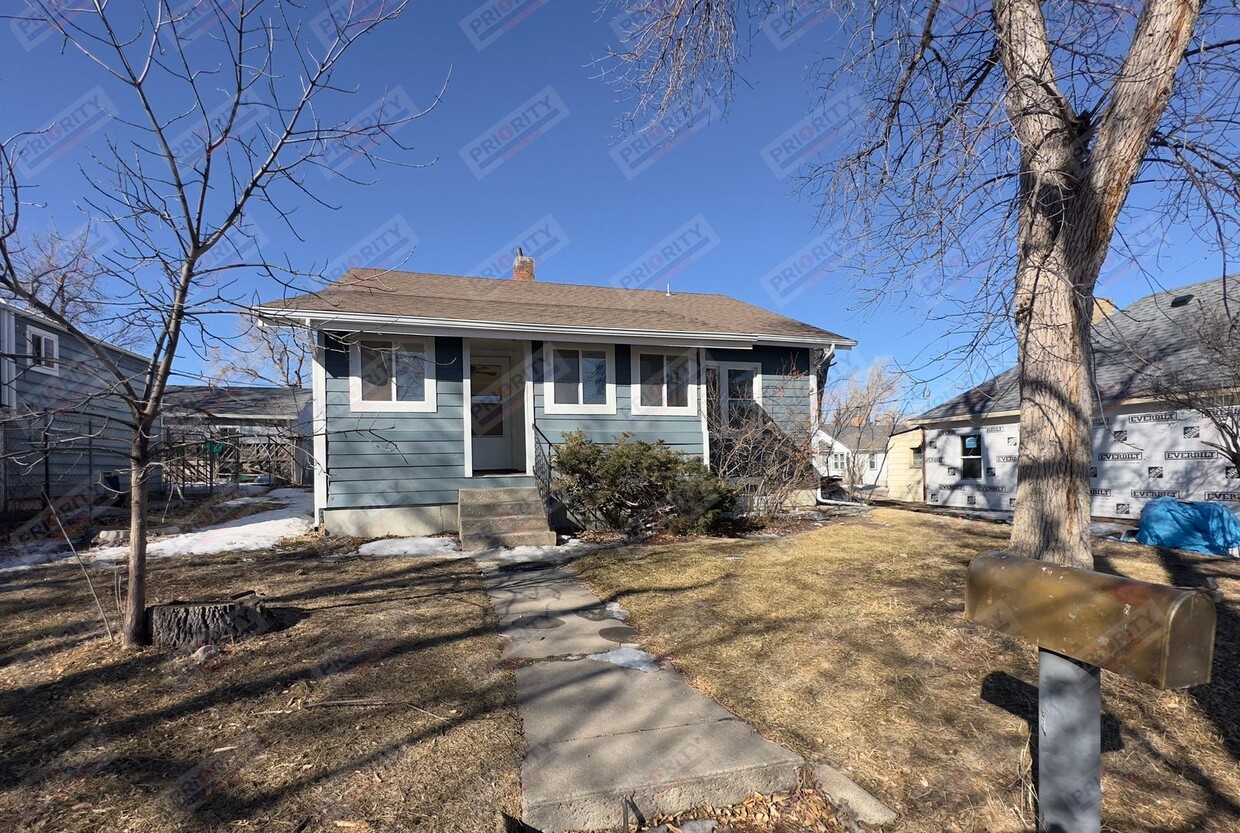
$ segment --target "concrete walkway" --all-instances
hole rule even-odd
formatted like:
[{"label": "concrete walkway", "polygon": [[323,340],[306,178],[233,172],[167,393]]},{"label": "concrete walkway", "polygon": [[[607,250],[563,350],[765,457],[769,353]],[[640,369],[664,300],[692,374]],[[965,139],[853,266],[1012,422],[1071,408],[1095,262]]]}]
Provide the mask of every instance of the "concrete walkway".
[{"label": "concrete walkway", "polygon": [[525,660],[516,671],[519,707],[528,749],[522,767],[524,822],[544,831],[617,829],[625,798],[647,817],[705,806],[728,806],[755,792],[768,793],[793,787],[803,762],[799,756],[767,740],[713,700],[695,691],[672,667],[663,668],[631,642],[636,632],[581,584],[566,565],[546,564],[484,565],[484,581],[499,616],[507,659]]}]

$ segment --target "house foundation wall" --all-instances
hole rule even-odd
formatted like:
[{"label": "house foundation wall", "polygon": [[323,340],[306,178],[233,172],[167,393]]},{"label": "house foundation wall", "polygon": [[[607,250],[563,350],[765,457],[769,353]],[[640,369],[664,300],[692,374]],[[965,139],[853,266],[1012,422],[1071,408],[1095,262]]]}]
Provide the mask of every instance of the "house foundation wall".
[{"label": "house foundation wall", "polygon": [[459,522],[458,504],[356,509],[325,509],[323,515],[323,526],[329,535],[374,538],[390,536],[415,536],[432,535],[457,531]]}]

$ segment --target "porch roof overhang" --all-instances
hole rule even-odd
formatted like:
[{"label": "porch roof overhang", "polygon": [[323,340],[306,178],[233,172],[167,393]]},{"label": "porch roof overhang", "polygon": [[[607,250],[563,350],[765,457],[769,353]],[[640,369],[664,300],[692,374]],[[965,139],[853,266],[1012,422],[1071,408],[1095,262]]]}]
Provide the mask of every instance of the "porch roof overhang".
[{"label": "porch roof overhang", "polygon": [[787,346],[847,350],[857,345],[852,339],[755,333],[691,332],[619,328],[564,326],[496,321],[480,321],[350,313],[335,310],[319,311],[260,306],[252,310],[260,320],[280,325],[293,325],[344,332],[447,336],[521,340],[559,340],[593,343],[628,343],[680,347],[699,347],[729,349],[752,349],[758,345]]}]

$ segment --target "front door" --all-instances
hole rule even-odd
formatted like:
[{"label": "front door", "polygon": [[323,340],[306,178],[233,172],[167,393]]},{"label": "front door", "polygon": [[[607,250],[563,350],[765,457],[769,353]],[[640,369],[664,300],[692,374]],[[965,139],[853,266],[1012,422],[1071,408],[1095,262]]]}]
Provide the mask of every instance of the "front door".
[{"label": "front door", "polygon": [[476,356],[471,359],[470,367],[471,383],[471,422],[473,471],[510,471],[515,469],[513,431],[513,402],[505,400],[505,387],[511,380],[511,359],[507,357]]}]

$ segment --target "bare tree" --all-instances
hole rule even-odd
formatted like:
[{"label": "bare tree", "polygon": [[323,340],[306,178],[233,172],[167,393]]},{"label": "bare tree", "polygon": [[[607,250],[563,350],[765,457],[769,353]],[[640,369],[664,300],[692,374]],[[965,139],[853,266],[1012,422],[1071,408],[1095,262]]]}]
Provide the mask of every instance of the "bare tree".
[{"label": "bare tree", "polygon": [[[870,493],[856,488],[864,483],[870,455],[875,453],[872,444],[881,436],[884,440],[881,455],[876,457],[876,465],[880,470],[886,455],[885,439],[906,416],[903,404],[906,385],[906,375],[894,369],[886,359],[877,359],[867,368],[863,376],[851,375],[834,381],[825,394],[823,412],[828,416],[824,431],[847,449],[844,473],[847,486],[854,495],[868,499]],[[867,447],[867,455],[862,454],[863,447]]]},{"label": "bare tree", "polygon": [[[82,330],[117,343],[124,336],[111,323],[102,285],[106,272],[91,249],[91,236],[89,227],[73,235],[64,235],[54,227],[45,234],[32,234],[13,248],[14,270],[41,307],[53,310]],[[10,291],[3,293],[22,307],[32,307],[17,292]]]},{"label": "bare tree", "polygon": [[[1193,411],[1205,418],[1217,432],[1218,440],[1201,439],[1202,443],[1216,450],[1240,471],[1240,311],[1234,313],[1222,308],[1207,307],[1198,302],[1198,320],[1193,337],[1195,360],[1175,368],[1173,372],[1159,369],[1159,361],[1151,357],[1147,363],[1154,371],[1148,375],[1151,394],[1177,408]],[[1130,353],[1138,362],[1145,357],[1139,347],[1134,345]]]},{"label": "bare tree", "polygon": [[710,468],[729,484],[740,488],[746,512],[754,517],[772,517],[789,509],[797,495],[816,487],[816,473],[812,465],[815,428],[811,420],[776,419],[773,415],[785,410],[796,414],[805,400],[807,376],[787,368],[778,375],[779,382],[763,387],[761,404],[751,398],[722,397],[717,385],[728,383],[714,376],[707,376],[706,421],[710,444]]},{"label": "bare tree", "polygon": [[[124,640],[129,646],[145,643],[147,494],[154,467],[154,444],[162,401],[179,349],[201,350],[212,338],[208,323],[244,302],[230,276],[240,269],[291,282],[311,274],[264,257],[255,218],[291,226],[293,209],[310,201],[327,206],[308,174],[328,173],[339,180],[358,181],[341,173],[341,155],[373,165],[383,147],[405,150],[392,131],[423,114],[403,107],[373,107],[369,118],[330,122],[322,114],[333,112],[332,101],[352,91],[339,76],[343,60],[364,38],[399,15],[405,2],[322,4],[329,32],[311,31],[302,5],[284,0],[208,0],[196,5],[153,0],[116,9],[105,0],[92,0],[65,10],[63,4],[31,0],[29,15],[38,16],[115,87],[123,90],[134,115],[116,119],[106,134],[106,147],[93,153],[94,170],[84,180],[90,212],[115,231],[121,242],[108,257],[107,278],[119,300],[112,313],[143,338],[146,367],[137,377],[124,371],[106,347],[88,339],[99,365],[130,412],[130,546]],[[17,168],[30,133],[0,144],[0,286],[74,335],[87,336],[74,321],[44,301],[19,269],[24,254],[17,231],[25,213],[37,207],[24,198]],[[202,13],[217,21],[210,38],[196,38],[187,16]]]},{"label": "bare tree", "polygon": [[224,383],[261,384],[300,388],[305,386],[312,347],[312,333],[304,328],[262,326],[261,322],[246,319],[247,326],[240,335],[223,344],[210,346],[207,351],[207,375],[209,379]]},{"label": "bare tree", "polygon": [[[985,323],[969,342],[974,347],[1001,321],[1010,321],[1016,334],[1022,395],[1017,506],[1011,541],[1013,552],[1090,568],[1088,475],[1093,388],[1089,336],[1094,290],[1135,181],[1152,183],[1168,220],[1185,217],[1222,253],[1236,229],[1240,158],[1233,129],[1238,97],[1237,14],[1231,2],[1148,0],[1142,3],[1026,0],[870,0],[838,5],[846,46],[821,77],[825,96],[851,91],[856,108],[846,142],[807,168],[807,185],[831,215],[846,218],[869,244],[867,272],[889,276],[877,289],[911,292],[906,276],[928,264],[955,263],[937,278],[970,278],[976,300],[966,312],[983,315]],[[625,9],[646,23],[615,57],[613,76],[624,88],[638,91],[635,110],[656,113],[731,94],[745,20],[796,12],[800,4],[732,0],[706,3],[625,0]]]},{"label": "bare tree", "polygon": [[880,358],[875,360],[865,371],[863,376],[853,374],[834,380],[825,393],[822,411],[828,423],[843,424],[864,424],[877,422],[896,423],[905,416],[903,402],[906,389],[906,376],[885,359]]}]

